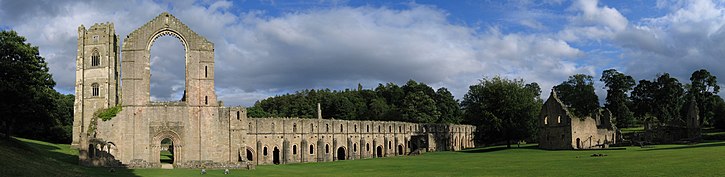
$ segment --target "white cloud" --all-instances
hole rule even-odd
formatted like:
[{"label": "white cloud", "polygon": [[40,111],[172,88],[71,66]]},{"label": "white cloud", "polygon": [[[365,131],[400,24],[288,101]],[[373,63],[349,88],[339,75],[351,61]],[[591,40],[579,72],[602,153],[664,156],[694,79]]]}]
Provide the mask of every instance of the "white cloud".
[{"label": "white cloud", "polygon": [[[198,33],[215,43],[217,95],[228,105],[250,105],[256,100],[281,93],[314,88],[348,89],[362,82],[368,89],[380,82],[393,82],[402,84],[409,79],[449,88],[459,100],[471,85],[483,76],[501,75],[513,78],[523,78],[530,82],[537,82],[542,86],[543,94],[548,96],[548,89],[575,73],[596,74],[597,66],[582,64],[581,58],[587,57],[587,52],[570,45],[564,34],[579,37],[583,33],[609,37],[629,24],[614,8],[594,6],[591,10],[591,1],[581,2],[581,16],[571,22],[579,27],[551,34],[506,33],[494,27],[480,32],[478,26],[468,26],[449,22],[447,12],[432,6],[411,4],[406,8],[397,9],[367,6],[359,7],[339,6],[287,13],[277,16],[268,16],[263,12],[253,10],[239,13],[233,9],[236,4],[224,1],[210,3],[178,2],[169,3],[145,1],[115,2],[108,4],[55,1],[46,5],[50,10],[34,8],[9,12],[16,6],[8,6],[8,1],[1,1],[0,19],[9,19],[3,22],[40,47],[43,56],[47,57],[59,90],[73,91],[77,26],[83,24],[88,27],[97,22],[112,21],[122,39],[129,33],[163,11],[169,11]],[[166,89],[153,96],[160,99],[178,97],[180,77],[176,74],[170,76],[165,74],[178,72],[179,66],[164,59],[169,57],[162,52],[155,61],[152,70],[155,76],[167,78],[161,82],[152,80],[154,84]],[[533,27],[541,25],[532,20]],[[170,45],[158,41],[159,46]],[[636,41],[630,44],[640,46]]]}]

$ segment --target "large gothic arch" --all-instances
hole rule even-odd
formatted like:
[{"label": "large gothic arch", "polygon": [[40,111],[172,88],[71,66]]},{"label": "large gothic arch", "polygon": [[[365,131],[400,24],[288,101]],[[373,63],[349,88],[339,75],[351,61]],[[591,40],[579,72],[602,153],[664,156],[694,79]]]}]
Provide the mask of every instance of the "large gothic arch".
[{"label": "large gothic arch", "polygon": [[214,45],[206,39],[196,33],[172,15],[168,13],[164,12],[131,33],[124,39],[122,47],[121,76],[121,80],[124,85],[121,91],[123,93],[122,102],[123,106],[136,105],[134,106],[150,104],[150,48],[158,37],[168,35],[178,38],[184,47],[185,51],[186,64],[185,79],[185,104],[191,106],[217,106],[214,88]]}]

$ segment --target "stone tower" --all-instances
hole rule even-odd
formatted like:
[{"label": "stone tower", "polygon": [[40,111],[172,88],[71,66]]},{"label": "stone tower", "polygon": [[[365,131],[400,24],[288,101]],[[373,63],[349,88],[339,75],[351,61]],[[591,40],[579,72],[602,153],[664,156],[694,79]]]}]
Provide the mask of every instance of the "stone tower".
[{"label": "stone tower", "polygon": [[95,24],[88,29],[82,25],[78,27],[78,45],[76,63],[76,73],[74,111],[74,121],[72,142],[72,146],[78,148],[81,143],[82,136],[87,134],[89,123],[91,122],[94,112],[100,109],[104,109],[118,104],[120,93],[118,77],[119,66],[118,59],[119,41],[112,23]]}]

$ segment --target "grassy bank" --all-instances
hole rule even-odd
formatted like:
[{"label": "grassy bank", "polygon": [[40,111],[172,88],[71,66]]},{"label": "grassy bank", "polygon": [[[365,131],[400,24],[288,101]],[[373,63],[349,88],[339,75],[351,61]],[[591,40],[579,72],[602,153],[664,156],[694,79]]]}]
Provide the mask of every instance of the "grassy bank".
[{"label": "grassy bank", "polygon": [[[419,156],[395,157],[375,159],[352,160],[333,162],[258,166],[256,170],[232,170],[232,176],[395,176],[725,176],[725,142],[711,142],[692,145],[657,145],[653,148],[626,147],[626,150],[550,151],[536,149],[535,145],[527,145],[520,148],[489,147],[457,152],[441,152],[429,153]],[[193,176],[200,176],[198,169],[116,169],[114,173],[105,168],[91,168],[77,165],[77,151],[70,149],[69,145],[49,143],[24,139],[8,141],[4,139],[0,145],[0,161],[2,176],[172,176],[176,177]],[[207,176],[225,176],[222,170],[209,170]],[[592,154],[607,154],[602,157],[591,157]]]}]

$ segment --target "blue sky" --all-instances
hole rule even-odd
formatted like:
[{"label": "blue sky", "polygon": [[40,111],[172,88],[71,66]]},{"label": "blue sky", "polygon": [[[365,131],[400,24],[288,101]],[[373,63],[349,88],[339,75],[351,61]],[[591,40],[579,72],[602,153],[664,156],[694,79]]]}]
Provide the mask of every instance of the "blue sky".
[{"label": "blue sky", "polygon": [[[597,81],[604,69],[614,68],[638,79],[654,79],[657,74],[667,72],[686,84],[692,71],[705,68],[717,76],[725,74],[723,59],[725,55],[725,7],[722,1],[615,0],[611,1],[583,0],[503,1],[489,0],[433,1],[279,1],[275,0],[219,1],[53,1],[49,0],[31,1],[0,0],[0,28],[16,30],[33,44],[39,46],[57,83],[56,89],[65,93],[73,92],[77,27],[81,25],[88,27],[99,22],[112,22],[121,38],[159,14],[166,11],[178,18],[193,30],[215,43],[216,79],[217,96],[228,105],[251,106],[255,101],[271,96],[307,89],[329,88],[334,89],[357,88],[358,83],[369,89],[380,83],[392,82],[402,85],[410,78],[433,86],[449,88],[457,99],[461,99],[470,85],[477,83],[480,78],[499,75],[539,83],[546,98],[551,87],[578,73],[593,75]],[[176,38],[163,37],[154,43],[151,52],[152,61],[151,96],[156,100],[176,100],[183,91],[183,49]],[[602,100],[606,94],[601,83],[596,81],[597,93]]]}]

